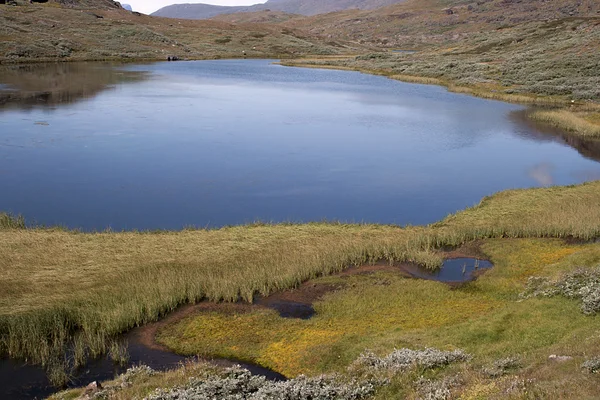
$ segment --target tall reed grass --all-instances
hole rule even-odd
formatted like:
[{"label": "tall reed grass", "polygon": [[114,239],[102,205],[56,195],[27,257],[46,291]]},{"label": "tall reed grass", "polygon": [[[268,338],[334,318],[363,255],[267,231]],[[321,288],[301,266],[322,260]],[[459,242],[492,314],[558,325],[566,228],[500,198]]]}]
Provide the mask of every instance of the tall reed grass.
[{"label": "tall reed grass", "polygon": [[25,228],[25,219],[21,216],[15,216],[11,214],[4,213],[0,213],[0,230],[5,229],[20,229]]},{"label": "tall reed grass", "polygon": [[[217,230],[190,230],[154,233],[132,232],[110,233],[85,233],[47,228],[25,228],[23,223],[8,223],[0,231],[0,330],[0,355],[21,358],[53,368],[68,350],[74,349],[74,364],[80,365],[84,358],[103,354],[115,336],[132,328],[158,319],[183,304],[207,299],[213,301],[252,301],[253,297],[291,288],[311,278],[334,273],[348,267],[382,260],[415,262],[435,269],[442,261],[436,250],[444,246],[457,246],[474,239],[506,237],[572,237],[587,240],[600,237],[600,181],[577,186],[507,191],[484,199],[477,206],[455,214],[431,226],[402,228],[393,226],[316,223],[297,225],[257,225],[222,228]],[[0,220],[11,221],[10,217],[3,216]]]},{"label": "tall reed grass", "polygon": [[550,124],[557,127],[568,131],[577,133],[583,136],[596,138],[600,138],[600,125],[591,122],[587,120],[582,116],[567,110],[539,110],[530,113],[529,116],[534,120]]}]

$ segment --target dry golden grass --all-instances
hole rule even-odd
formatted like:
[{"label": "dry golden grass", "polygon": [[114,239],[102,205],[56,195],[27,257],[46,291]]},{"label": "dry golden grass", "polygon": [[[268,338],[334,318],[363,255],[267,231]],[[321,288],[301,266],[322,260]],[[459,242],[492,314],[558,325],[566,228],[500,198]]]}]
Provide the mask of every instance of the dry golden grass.
[{"label": "dry golden grass", "polygon": [[565,130],[576,133],[580,135],[589,137],[600,138],[600,120],[593,113],[588,120],[586,113],[582,115],[566,110],[553,110],[549,111],[535,111],[529,114],[531,118],[537,121],[547,123]]}]

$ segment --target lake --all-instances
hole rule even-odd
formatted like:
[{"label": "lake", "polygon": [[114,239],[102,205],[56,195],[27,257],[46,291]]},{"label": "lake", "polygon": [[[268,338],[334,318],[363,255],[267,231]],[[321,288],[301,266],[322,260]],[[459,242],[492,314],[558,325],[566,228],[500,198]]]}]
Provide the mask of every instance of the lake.
[{"label": "lake", "polygon": [[584,141],[528,122],[522,106],[450,93],[441,87],[409,84],[355,72],[282,67],[269,60],[220,60],[132,65],[88,63],[1,67],[0,81],[0,210],[23,215],[30,223],[64,226],[86,230],[177,229],[188,226],[214,227],[255,222],[298,222],[332,220],[406,225],[432,223],[460,209],[477,204],[482,197],[504,189],[573,184],[600,178],[600,147],[597,142]]}]

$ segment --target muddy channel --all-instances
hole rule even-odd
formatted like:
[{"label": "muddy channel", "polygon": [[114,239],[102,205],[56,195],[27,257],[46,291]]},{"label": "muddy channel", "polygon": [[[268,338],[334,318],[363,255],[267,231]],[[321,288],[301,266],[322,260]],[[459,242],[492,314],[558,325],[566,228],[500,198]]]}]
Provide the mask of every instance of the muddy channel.
[{"label": "muddy channel", "polygon": [[[175,354],[155,341],[156,332],[162,327],[194,314],[213,311],[229,313],[248,312],[258,308],[267,308],[276,310],[282,318],[292,318],[309,319],[315,315],[313,304],[326,294],[343,288],[344,284],[326,284],[309,281],[295,289],[274,294],[267,297],[258,297],[253,304],[243,303],[219,303],[203,302],[193,305],[184,306],[160,321],[137,328],[123,336],[123,342],[128,344],[129,361],[126,366],[117,366],[107,357],[92,360],[74,373],[67,387],[77,387],[84,386],[93,381],[102,381],[109,380],[126,371],[128,367],[143,364],[160,371],[172,369],[193,358]],[[338,274],[339,277],[387,272],[397,273],[409,278],[433,280],[443,282],[452,286],[458,286],[474,280],[494,265],[482,258],[474,258],[461,251],[448,252],[448,257],[441,268],[436,271],[427,270],[414,264],[406,263],[392,265],[386,262],[349,268]],[[15,400],[43,399],[59,390],[49,383],[43,368],[15,360],[3,359],[0,362],[0,399]],[[249,363],[237,360],[211,359],[210,362],[225,367],[237,364],[247,369],[254,374],[263,376],[271,380],[285,380],[286,377],[274,371]]]}]

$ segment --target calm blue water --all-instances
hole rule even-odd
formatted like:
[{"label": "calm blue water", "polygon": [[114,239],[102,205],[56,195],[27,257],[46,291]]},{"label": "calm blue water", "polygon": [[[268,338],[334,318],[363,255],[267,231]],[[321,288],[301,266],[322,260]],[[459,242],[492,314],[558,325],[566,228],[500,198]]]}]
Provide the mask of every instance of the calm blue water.
[{"label": "calm blue water", "polygon": [[[525,122],[519,114],[523,107],[449,93],[440,87],[409,84],[353,72],[282,67],[265,60],[240,60],[166,63],[122,66],[93,65],[47,66],[42,74],[33,67],[25,71],[0,72],[0,93],[13,93],[0,107],[0,210],[24,215],[30,222],[93,229],[170,229],[188,226],[219,226],[260,221],[299,221],[332,220],[402,224],[428,224],[460,209],[476,204],[483,196],[509,188],[578,183],[600,177],[600,164],[590,155]],[[51,94],[14,100],[14,92],[31,94],[31,79],[18,80],[20,76],[39,78],[37,85],[54,85]]]},{"label": "calm blue water", "polygon": [[428,270],[415,264],[404,265],[402,269],[413,277],[428,280],[433,280],[448,283],[462,283],[472,281],[480,274],[493,267],[492,263],[486,260],[481,260],[473,258],[458,258],[454,259],[448,259],[444,260],[442,267],[435,271]]}]

